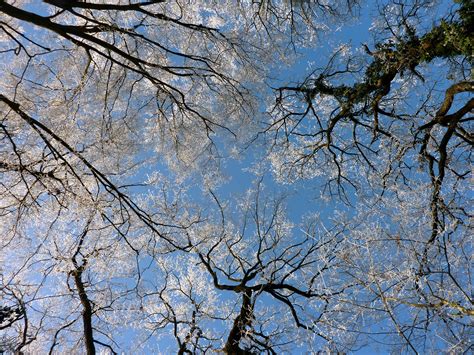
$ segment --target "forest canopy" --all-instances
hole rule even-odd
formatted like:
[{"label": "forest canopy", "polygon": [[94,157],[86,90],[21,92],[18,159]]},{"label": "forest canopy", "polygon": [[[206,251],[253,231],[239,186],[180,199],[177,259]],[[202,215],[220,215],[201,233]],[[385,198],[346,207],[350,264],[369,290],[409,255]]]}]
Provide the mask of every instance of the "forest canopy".
[{"label": "forest canopy", "polygon": [[402,353],[467,353],[473,350],[474,326],[472,192],[474,4],[467,0],[213,1],[163,0],[140,1],[124,0],[6,0],[0,2],[0,300],[0,353],[224,353],[228,354],[385,352]]}]

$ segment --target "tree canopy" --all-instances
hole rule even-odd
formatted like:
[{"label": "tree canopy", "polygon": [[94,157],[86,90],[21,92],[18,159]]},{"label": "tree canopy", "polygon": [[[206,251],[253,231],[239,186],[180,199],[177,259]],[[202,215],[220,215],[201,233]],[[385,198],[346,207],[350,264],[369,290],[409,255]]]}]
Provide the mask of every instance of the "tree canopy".
[{"label": "tree canopy", "polygon": [[225,353],[230,354],[382,351],[416,353],[471,352],[474,334],[472,192],[474,4],[470,1],[376,1],[190,1],[174,0],[130,1],[0,0],[0,305],[0,353]]}]

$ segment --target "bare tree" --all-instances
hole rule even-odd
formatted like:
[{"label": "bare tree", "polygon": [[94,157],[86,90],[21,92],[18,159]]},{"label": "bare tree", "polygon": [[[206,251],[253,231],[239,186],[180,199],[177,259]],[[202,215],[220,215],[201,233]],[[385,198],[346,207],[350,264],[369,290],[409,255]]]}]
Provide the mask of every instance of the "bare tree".
[{"label": "bare tree", "polygon": [[[470,348],[468,339],[473,330],[468,324],[472,309],[470,258],[464,252],[472,230],[468,197],[472,140],[471,125],[474,102],[470,94],[474,89],[472,78],[472,3],[463,1],[447,10],[444,16],[431,23],[426,19],[433,5],[430,1],[400,2],[383,4],[374,27],[378,29],[373,50],[364,44],[365,57],[352,55],[348,46],[337,48],[325,68],[317,69],[300,84],[284,86],[277,89],[272,121],[266,132],[274,135],[274,165],[282,178],[317,178],[325,185],[324,192],[340,197],[358,211],[352,230],[353,238],[361,243],[348,266],[361,272],[349,272],[369,293],[365,307],[376,302],[381,314],[389,318],[405,349],[416,353],[444,347],[464,351]],[[437,331],[443,334],[443,346],[435,340]],[[388,255],[396,250],[397,259]]]},{"label": "bare tree", "polygon": [[337,320],[331,314],[345,291],[351,288],[350,283],[340,282],[336,277],[339,259],[345,245],[344,225],[336,225],[330,231],[318,228],[318,221],[311,218],[298,230],[294,232],[295,226],[285,216],[284,199],[271,200],[264,196],[260,180],[255,189],[240,203],[242,210],[229,217],[240,222],[236,225],[226,219],[226,208],[215,198],[221,212],[221,226],[205,238],[197,248],[199,259],[209,274],[216,289],[237,296],[239,306],[235,314],[223,348],[227,354],[244,354],[265,352],[274,353],[290,349],[293,343],[291,337],[311,338],[313,336],[319,337],[319,343],[334,349],[345,349],[352,346],[348,337],[343,341],[333,334],[329,325]]},{"label": "bare tree", "polygon": [[[299,351],[352,351],[378,342],[401,352],[470,351],[472,334],[472,263],[469,184],[472,138],[472,5],[467,0],[435,10],[432,1],[395,1],[379,4],[372,28],[374,40],[353,53],[348,45],[335,47],[327,62],[300,82],[277,86],[276,68],[296,62],[299,52],[326,42],[318,42],[338,20],[347,20],[359,10],[358,1],[256,1],[250,2],[131,1],[0,1],[0,220],[0,350],[14,352],[150,352],[206,353],[220,351],[232,354],[271,353]],[[238,152],[252,151],[261,142],[269,156],[248,170],[267,171],[270,162],[280,182],[290,183],[303,178],[312,186],[323,185],[321,197],[333,197],[323,219],[317,216],[315,204],[300,221],[289,217],[284,198],[266,197],[261,180],[245,197],[231,197],[218,187],[226,180],[219,168]],[[270,102],[270,115],[259,112]]]}]

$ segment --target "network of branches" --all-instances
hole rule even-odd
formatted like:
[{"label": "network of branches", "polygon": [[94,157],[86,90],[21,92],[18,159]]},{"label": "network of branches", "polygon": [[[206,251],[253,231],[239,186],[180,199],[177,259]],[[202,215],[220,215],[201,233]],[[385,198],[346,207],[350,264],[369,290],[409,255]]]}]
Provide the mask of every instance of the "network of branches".
[{"label": "network of branches", "polygon": [[[353,352],[360,350],[412,353],[472,352],[474,329],[472,210],[472,160],[474,8],[472,1],[388,0],[374,2],[309,0],[213,1],[158,0],[144,1],[0,0],[0,295],[0,353],[164,353],[193,354],[222,352],[227,354]],[[239,184],[239,193],[232,193],[231,180]],[[354,28],[367,34],[353,37]]]}]

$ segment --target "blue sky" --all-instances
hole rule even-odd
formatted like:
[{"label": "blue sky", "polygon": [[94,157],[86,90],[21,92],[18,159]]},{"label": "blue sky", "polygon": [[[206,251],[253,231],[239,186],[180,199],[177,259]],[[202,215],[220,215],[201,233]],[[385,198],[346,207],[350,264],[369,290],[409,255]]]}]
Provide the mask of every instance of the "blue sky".
[{"label": "blue sky", "polygon": [[[264,194],[270,197],[286,196],[285,204],[287,215],[296,226],[306,216],[316,213],[320,215],[323,221],[327,220],[329,225],[335,210],[343,210],[350,215],[353,207],[335,199],[325,200],[320,198],[321,187],[325,182],[325,174],[318,178],[298,180],[291,184],[278,182],[272,172],[264,158],[266,154],[260,141],[257,141],[247,149],[242,149],[239,160],[232,156],[222,148],[224,155],[219,162],[223,175],[227,178],[225,182],[213,188],[220,201],[226,205],[231,214],[236,203],[249,189],[254,189],[260,177],[254,171],[259,170],[263,176]],[[337,46],[348,43],[352,51],[361,51],[363,43],[373,48],[373,39],[369,29],[375,16],[379,16],[373,1],[361,6],[359,17],[340,23],[330,24],[332,30],[321,35],[314,47],[299,50],[298,56],[290,66],[276,66],[270,69],[273,78],[266,83],[272,87],[300,84],[313,70],[314,66],[324,66],[329,56]],[[209,206],[209,210],[216,207],[210,193],[201,185],[202,179],[198,176],[192,175],[185,180],[185,184],[189,184],[190,199],[202,206]],[[156,159],[153,164],[140,169],[130,181],[144,180],[147,174],[157,170],[172,180],[176,178],[175,173],[171,172],[160,159]],[[390,346],[383,344],[360,348],[356,353],[360,354],[381,354],[390,353]],[[126,342],[134,339],[135,335],[133,331],[128,331],[120,335],[121,341]],[[34,2],[28,5],[28,9],[38,13],[42,13],[42,6]],[[222,299],[235,299],[237,305],[239,296],[222,291]],[[132,187],[128,190],[133,193],[145,193],[148,188],[138,187]],[[163,349],[174,344],[174,340],[165,340],[157,345]],[[353,191],[349,191],[349,202],[356,202],[357,195]],[[148,151],[137,158],[144,160],[155,153]],[[445,5],[438,7],[439,11],[444,11],[451,2],[444,2]],[[298,226],[293,230],[296,236],[302,233]],[[307,349],[303,347],[298,349],[295,353],[302,353]],[[216,143],[219,147],[222,138],[216,137]],[[264,168],[260,170],[256,167],[263,161]],[[272,302],[268,298],[264,298],[265,302]],[[377,324],[371,328],[376,331]]]}]

